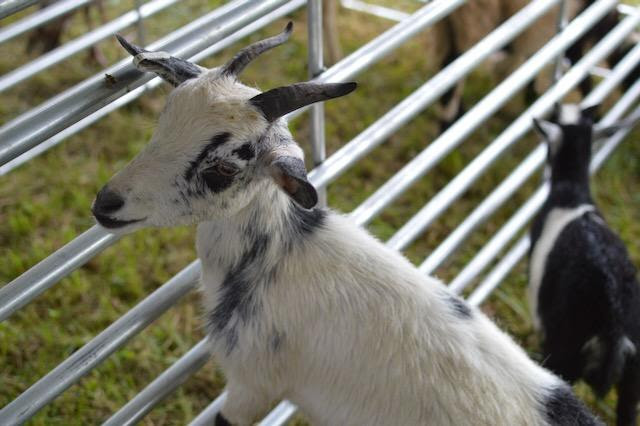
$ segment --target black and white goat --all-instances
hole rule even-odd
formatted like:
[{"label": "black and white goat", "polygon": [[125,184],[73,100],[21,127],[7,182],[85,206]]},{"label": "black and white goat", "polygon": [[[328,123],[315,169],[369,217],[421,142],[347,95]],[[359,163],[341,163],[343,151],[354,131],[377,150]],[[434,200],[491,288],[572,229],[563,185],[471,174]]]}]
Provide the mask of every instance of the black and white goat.
[{"label": "black and white goat", "polygon": [[302,153],[281,116],[304,105],[344,95],[355,89],[355,83],[327,84],[308,82],[261,92],[237,82],[238,73],[258,54],[287,40],[291,26],[284,33],[245,48],[224,66],[208,70],[161,52],[147,52],[120,39],[140,69],[157,73],[174,86],[150,144],[99,192],[91,209],[99,223],[115,232],[126,233],[145,226],[168,226],[197,223],[197,251],[202,263],[202,291],[213,352],[228,378],[228,396],[216,424],[249,425],[277,399],[286,398],[297,404],[315,425],[591,425],[600,424],[575,397],[566,383],[530,360],[522,350],[479,311],[449,293],[442,283],[419,273],[403,256],[389,249],[345,217],[314,206],[318,195],[307,179]]},{"label": "black and white goat", "polygon": [[536,121],[536,126],[548,144],[548,158],[551,174],[551,188],[547,201],[532,224],[529,276],[529,296],[535,327],[542,332],[545,366],[572,383],[582,377],[600,398],[616,383],[618,388],[617,425],[636,426],[637,405],[640,399],[640,288],[636,279],[636,271],[621,240],[607,225],[592,199],[589,184],[589,172],[594,124],[595,107],[582,110],[576,105],[565,105],[557,109],[560,118],[554,122]]}]

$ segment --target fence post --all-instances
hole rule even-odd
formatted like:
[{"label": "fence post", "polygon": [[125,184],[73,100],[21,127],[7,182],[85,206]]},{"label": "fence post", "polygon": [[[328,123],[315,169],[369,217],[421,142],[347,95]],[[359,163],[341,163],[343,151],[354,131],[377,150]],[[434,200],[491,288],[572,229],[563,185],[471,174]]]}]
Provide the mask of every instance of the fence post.
[{"label": "fence post", "polygon": [[[312,80],[324,71],[323,60],[323,43],[322,20],[322,0],[309,0],[307,8],[308,30],[308,62],[309,76]],[[310,138],[312,149],[313,164],[314,168],[321,164],[325,159],[326,155],[325,136],[325,128],[324,103],[317,103],[311,109],[311,115]],[[326,187],[318,188],[319,202],[320,206],[327,206]]]}]

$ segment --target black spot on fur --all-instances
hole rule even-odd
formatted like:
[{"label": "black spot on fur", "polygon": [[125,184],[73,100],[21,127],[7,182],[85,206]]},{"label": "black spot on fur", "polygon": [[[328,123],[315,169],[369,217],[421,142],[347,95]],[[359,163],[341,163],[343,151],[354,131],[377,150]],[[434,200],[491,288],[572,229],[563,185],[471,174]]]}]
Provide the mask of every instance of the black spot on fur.
[{"label": "black spot on fur", "polygon": [[234,348],[237,341],[236,323],[231,324],[233,315],[237,315],[238,320],[246,323],[255,316],[259,307],[254,293],[257,285],[265,279],[270,279],[273,272],[265,271],[261,264],[271,239],[266,235],[260,235],[255,238],[251,247],[244,253],[236,264],[228,272],[220,288],[220,296],[218,304],[209,315],[209,324],[214,335],[225,338],[229,353]]},{"label": "black spot on fur", "polygon": [[253,148],[250,143],[245,143],[239,148],[232,151],[232,153],[236,154],[239,158],[246,161],[250,160],[255,157],[255,153]]},{"label": "black spot on fur", "polygon": [[231,423],[221,414],[223,413],[218,413],[216,416],[214,424],[214,426],[231,426]]},{"label": "black spot on fur", "polygon": [[185,179],[189,181],[193,178],[200,164],[208,155],[208,154],[227,142],[231,136],[231,133],[226,132],[215,135],[210,141],[200,152],[196,158],[192,161],[187,169],[184,174]]},{"label": "black spot on fur", "polygon": [[472,312],[469,306],[465,302],[454,296],[449,296],[448,300],[452,307],[455,314],[459,317],[465,319],[470,319],[472,316]]},{"label": "black spot on fur", "polygon": [[303,208],[294,202],[291,202],[288,213],[286,224],[288,228],[285,234],[286,240],[286,248],[290,250],[297,244],[303,241],[307,237],[325,226],[327,214],[326,210],[320,208],[316,208],[309,210]]},{"label": "black spot on fur", "polygon": [[545,415],[547,421],[550,425],[559,426],[599,426],[604,424],[601,421],[588,411],[586,407],[575,396],[572,392],[570,386],[563,385],[552,390],[551,394],[544,403]]},{"label": "black spot on fur", "polygon": [[284,339],[284,335],[281,333],[277,331],[275,331],[271,337],[270,340],[270,345],[273,352],[278,352],[281,347],[283,343]]}]

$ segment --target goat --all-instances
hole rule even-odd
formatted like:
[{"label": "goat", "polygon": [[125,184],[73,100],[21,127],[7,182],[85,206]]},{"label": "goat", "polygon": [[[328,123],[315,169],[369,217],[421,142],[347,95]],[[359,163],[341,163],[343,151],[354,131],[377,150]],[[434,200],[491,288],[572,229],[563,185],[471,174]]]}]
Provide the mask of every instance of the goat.
[{"label": "goat", "polygon": [[451,294],[442,283],[419,273],[403,256],[391,250],[343,216],[315,206],[318,195],[306,176],[303,154],[281,116],[308,104],[345,95],[355,89],[355,83],[299,83],[262,92],[236,81],[240,72],[253,58],[290,38],[291,22],[284,33],[246,47],[224,66],[208,70],[162,52],[149,52],[118,38],[140,70],[155,72],[174,86],[149,145],[99,191],[91,209],[98,223],[116,233],[126,233],[145,226],[168,226],[197,223],[197,250],[202,266],[201,284],[212,351],[226,375],[228,396],[215,424],[249,425],[276,400],[285,397],[299,406],[313,424],[398,425],[593,425],[602,424],[584,408],[564,381],[531,361],[520,347],[475,308]]},{"label": "goat", "polygon": [[[552,122],[535,120],[536,127],[548,144],[548,161],[551,173],[551,189],[543,208],[532,223],[529,271],[529,299],[535,327],[543,334],[543,353],[546,367],[570,382],[583,378],[593,389],[598,397],[603,397],[615,383],[618,388],[617,425],[636,426],[636,407],[640,399],[640,332],[640,288],[636,279],[636,271],[621,240],[608,226],[592,200],[589,184],[589,168],[594,125],[595,107],[582,110],[576,105],[564,105],[559,110],[559,120]],[[610,131],[603,128],[600,133]]]}]

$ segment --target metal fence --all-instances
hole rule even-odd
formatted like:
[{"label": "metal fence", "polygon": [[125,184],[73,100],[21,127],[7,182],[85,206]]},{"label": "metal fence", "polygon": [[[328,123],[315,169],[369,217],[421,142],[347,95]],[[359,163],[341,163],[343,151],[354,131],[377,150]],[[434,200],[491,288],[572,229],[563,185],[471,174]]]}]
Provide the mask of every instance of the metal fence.
[{"label": "metal fence", "polygon": [[[461,197],[470,186],[531,129],[532,118],[548,112],[640,25],[640,9],[618,4],[617,0],[597,0],[585,11],[566,25],[559,21],[558,34],[475,105],[352,212],[351,216],[359,225],[365,225],[444,158],[550,64],[557,63],[566,49],[616,6],[625,15],[619,24],[565,73],[557,73],[556,82],[462,170],[386,243],[395,250],[403,250]],[[302,7],[308,7],[308,51],[309,77],[326,82],[348,81],[416,35],[463,5],[467,0],[433,0],[411,15],[369,7],[361,1],[344,0],[343,5],[401,21],[327,70],[322,63],[322,0],[238,0],[232,1],[149,45],[152,50],[164,50],[197,62],[212,55],[270,23]],[[0,127],[0,176],[5,174],[159,85],[161,80],[135,70],[127,58]],[[323,105],[311,106],[312,151],[315,167],[309,174],[310,181],[321,190],[433,103],[487,58],[505,46],[554,7],[562,6],[565,0],[534,0],[413,92],[327,159],[325,155]],[[18,424],[26,421],[166,311],[196,286],[201,266],[197,259],[0,410],[0,424]],[[449,284],[457,294],[485,274],[469,297],[470,304],[480,304],[524,256],[530,244],[527,235],[508,246],[523,230],[544,201],[549,188],[545,183],[508,219]],[[99,226],[94,226],[0,289],[0,321],[4,320],[119,239]],[[447,236],[419,267],[426,274],[432,272],[464,244],[477,227],[489,219],[544,164],[546,149],[541,143]],[[133,424],[145,415],[208,361],[206,338],[192,348],[104,423],[111,425]],[[12,86],[108,36],[177,2],[173,0],[152,0],[0,78],[0,91]],[[0,30],[1,43],[90,2],[64,0]],[[604,100],[640,61],[640,46],[634,47],[582,102],[589,104]],[[640,82],[635,83],[602,118],[600,125],[612,124],[633,108],[640,94]],[[595,172],[629,132],[624,130],[597,144],[591,169]],[[297,409],[284,400],[260,424],[277,426],[286,422]],[[190,423],[194,425],[210,424],[227,394],[223,393]],[[0,3],[0,19],[35,3],[28,0],[8,0]],[[104,73],[115,76],[114,85],[104,85]],[[507,248],[506,254],[495,264],[496,257]],[[287,118],[294,119],[304,111],[296,111]]]}]

